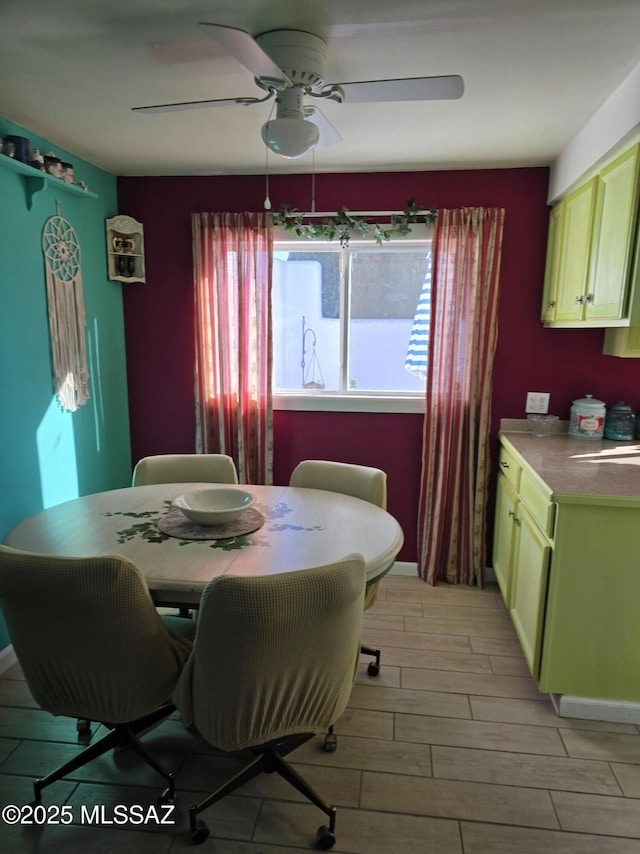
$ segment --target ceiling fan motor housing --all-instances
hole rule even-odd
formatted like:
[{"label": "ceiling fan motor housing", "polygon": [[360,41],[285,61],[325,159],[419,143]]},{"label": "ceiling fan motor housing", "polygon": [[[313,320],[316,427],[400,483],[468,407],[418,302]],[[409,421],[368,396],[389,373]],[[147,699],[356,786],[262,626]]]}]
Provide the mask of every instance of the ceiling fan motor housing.
[{"label": "ceiling fan motor housing", "polygon": [[313,34],[297,30],[274,30],[258,35],[255,40],[274,62],[280,67],[295,86],[299,86],[306,90],[312,90],[320,88],[324,85],[324,79],[327,50],[327,46],[323,39]]},{"label": "ceiling fan motor housing", "polygon": [[279,92],[276,97],[276,111],[277,118],[305,119],[306,116],[304,102],[304,90],[299,86],[293,86]]}]

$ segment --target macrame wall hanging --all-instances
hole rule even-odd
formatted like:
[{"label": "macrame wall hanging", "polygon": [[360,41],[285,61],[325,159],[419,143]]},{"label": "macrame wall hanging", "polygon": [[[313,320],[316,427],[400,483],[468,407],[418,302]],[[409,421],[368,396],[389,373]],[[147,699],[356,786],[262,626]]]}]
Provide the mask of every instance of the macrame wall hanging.
[{"label": "macrame wall hanging", "polygon": [[43,231],[43,250],[45,261],[48,310],[55,388],[58,400],[65,411],[75,411],[89,399],[88,383],[89,379],[86,353],[85,320],[80,262],[80,248],[77,236],[72,226],[58,214],[60,205],[56,204],[57,214],[45,223]]}]

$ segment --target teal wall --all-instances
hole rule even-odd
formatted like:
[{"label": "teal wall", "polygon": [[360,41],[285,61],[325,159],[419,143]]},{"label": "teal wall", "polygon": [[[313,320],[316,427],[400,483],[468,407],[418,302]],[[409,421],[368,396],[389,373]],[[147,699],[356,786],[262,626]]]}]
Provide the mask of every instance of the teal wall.
[{"label": "teal wall", "polygon": [[[10,133],[25,136],[44,153],[54,150],[63,160],[74,163],[76,181],[84,180],[97,199],[65,193],[52,186],[34,196],[32,208],[28,210],[24,178],[3,168],[0,153],[0,542],[17,522],[47,507],[94,492],[130,485],[131,467],[121,283],[108,281],[105,240],[105,219],[117,213],[115,177],[0,117],[0,136]],[[80,243],[91,399],[74,413],[64,412],[58,404],[53,388],[42,237],[44,223],[56,213],[56,200],[61,204],[59,214],[74,227]],[[5,625],[0,618],[0,651],[10,643]]]}]

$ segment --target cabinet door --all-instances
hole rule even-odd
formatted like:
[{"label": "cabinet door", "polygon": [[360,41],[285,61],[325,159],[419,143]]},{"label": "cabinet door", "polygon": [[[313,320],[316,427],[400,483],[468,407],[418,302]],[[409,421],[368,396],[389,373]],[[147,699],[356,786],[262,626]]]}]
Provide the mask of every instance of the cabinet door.
[{"label": "cabinet door", "polygon": [[609,355],[628,358],[640,358],[640,327],[627,327],[623,328],[606,329],[605,334],[603,353]]},{"label": "cabinet door", "polygon": [[516,521],[517,529],[515,540],[511,605],[511,616],[529,668],[534,678],[539,679],[549,566],[551,550],[550,545],[522,504],[518,506]]},{"label": "cabinet door", "polygon": [[541,321],[550,322],[555,319],[556,310],[558,281],[560,266],[560,255],[562,227],[564,217],[565,203],[561,202],[554,207],[550,213],[544,285],[541,312]]},{"label": "cabinet door", "polygon": [[566,197],[560,243],[558,277],[556,297],[555,321],[579,321],[583,320],[588,279],[590,250],[591,246],[596,182],[595,177]]},{"label": "cabinet door", "polygon": [[596,196],[594,226],[594,242],[592,252],[585,318],[590,319],[618,319],[624,316],[632,250],[633,236],[635,232],[638,180],[638,146],[636,145],[604,169],[599,175]]},{"label": "cabinet door", "polygon": [[637,500],[606,497],[602,503],[563,503],[559,505],[544,628],[544,644],[539,685],[541,691],[605,700],[640,703],[640,621],[637,616],[640,599],[640,576],[638,561],[640,523],[640,506]]},{"label": "cabinet door", "polygon": [[493,553],[492,560],[494,572],[507,608],[511,608],[511,582],[515,526],[514,522],[515,518],[517,495],[504,475],[499,475],[497,483],[494,528]]}]

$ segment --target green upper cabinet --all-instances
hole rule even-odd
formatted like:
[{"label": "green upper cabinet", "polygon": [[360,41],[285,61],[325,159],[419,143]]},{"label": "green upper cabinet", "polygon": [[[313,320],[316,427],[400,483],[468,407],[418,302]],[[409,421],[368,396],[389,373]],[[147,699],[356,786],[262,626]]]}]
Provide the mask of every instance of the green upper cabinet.
[{"label": "green upper cabinet", "polygon": [[631,358],[640,358],[640,222],[636,232],[635,247],[630,280],[629,294],[625,317],[629,319],[629,325],[624,328],[609,328],[605,330],[605,337],[603,351],[606,355]]},{"label": "green upper cabinet", "polygon": [[586,319],[615,319],[624,317],[637,212],[639,147],[636,145],[605,168],[598,177],[593,235],[598,236],[593,242],[586,307]]},{"label": "green upper cabinet", "polygon": [[632,326],[627,328],[617,329],[607,329],[605,332],[605,337],[603,349],[603,354],[626,358],[640,358],[640,326]]},{"label": "green upper cabinet", "polygon": [[639,148],[637,144],[606,166],[599,174],[582,185],[554,208],[551,214],[542,313],[542,321],[551,326],[629,326],[628,301],[631,262],[637,218],[638,194]]},{"label": "green upper cabinet", "polygon": [[579,321],[583,319],[584,309],[584,298],[588,277],[596,188],[596,179],[592,179],[566,198],[562,217],[556,287],[556,301],[554,321]]},{"label": "green upper cabinet", "polygon": [[557,303],[557,289],[559,274],[560,252],[562,228],[564,218],[565,202],[561,202],[552,209],[550,214],[545,275],[541,315],[543,322],[553,321],[555,317],[555,311]]}]

